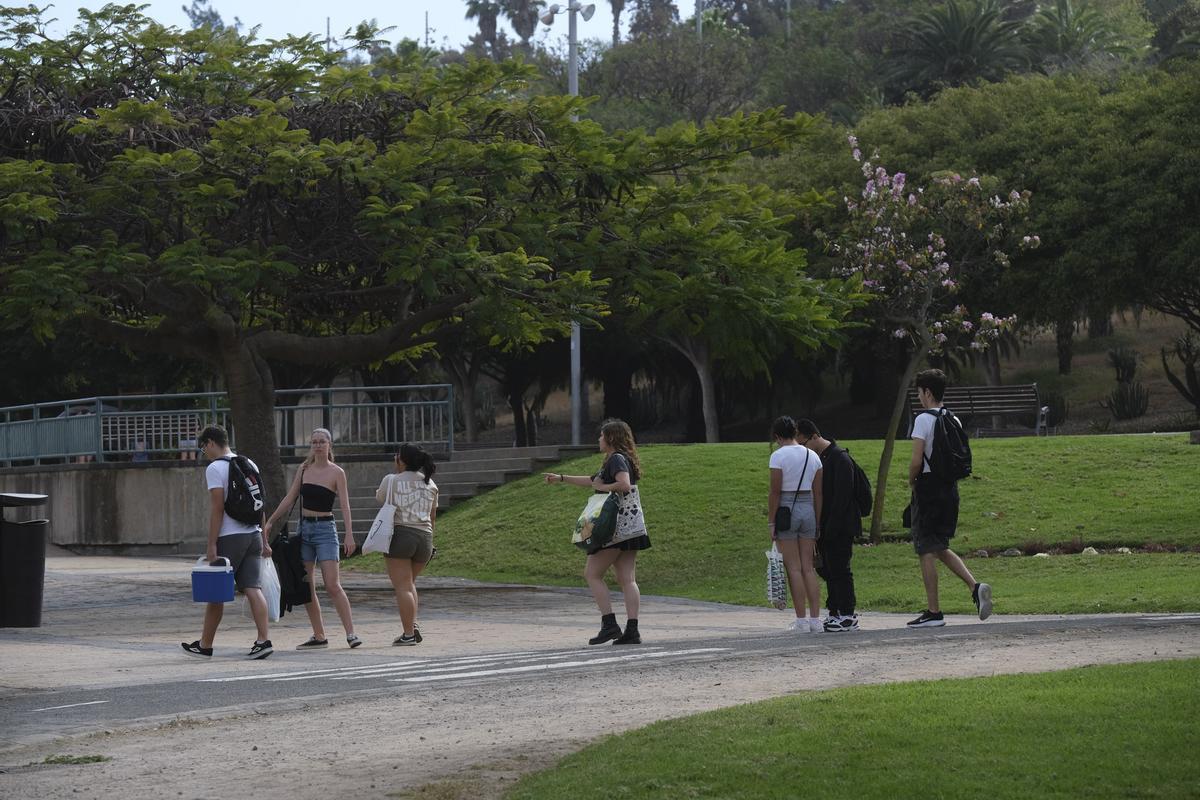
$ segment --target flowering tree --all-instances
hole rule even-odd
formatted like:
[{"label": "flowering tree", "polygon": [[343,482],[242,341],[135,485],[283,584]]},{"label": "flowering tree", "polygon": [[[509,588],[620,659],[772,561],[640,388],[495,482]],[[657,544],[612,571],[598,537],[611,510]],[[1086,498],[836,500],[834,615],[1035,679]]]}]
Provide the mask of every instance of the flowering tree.
[{"label": "flowering tree", "polygon": [[1015,233],[1028,217],[1029,193],[1013,191],[1002,197],[990,179],[952,174],[937,174],[926,187],[909,187],[904,173],[892,174],[864,159],[854,136],[848,138],[866,181],[860,200],[845,198],[851,219],[845,241],[837,247],[845,276],[858,276],[871,299],[865,310],[867,318],[906,344],[907,359],[897,391],[877,477],[871,539],[879,541],[887,476],[909,386],[927,356],[953,352],[982,352],[1013,326],[1017,318],[986,312],[971,314],[962,298],[984,299],[1009,263],[1009,253],[1041,244],[1037,236]]}]

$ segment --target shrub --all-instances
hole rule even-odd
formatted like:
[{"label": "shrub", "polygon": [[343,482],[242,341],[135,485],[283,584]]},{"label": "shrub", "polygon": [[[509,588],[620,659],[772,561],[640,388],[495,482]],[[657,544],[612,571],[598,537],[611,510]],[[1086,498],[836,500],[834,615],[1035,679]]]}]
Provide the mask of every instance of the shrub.
[{"label": "shrub", "polygon": [[1119,384],[1132,383],[1135,377],[1139,356],[1138,352],[1131,348],[1122,346],[1108,351],[1108,360],[1110,364],[1116,371],[1116,379]]},{"label": "shrub", "polygon": [[1138,418],[1144,415],[1148,409],[1149,391],[1138,381],[1119,383],[1107,400],[1100,402],[1101,407],[1108,409],[1114,418],[1118,420],[1126,420]]}]

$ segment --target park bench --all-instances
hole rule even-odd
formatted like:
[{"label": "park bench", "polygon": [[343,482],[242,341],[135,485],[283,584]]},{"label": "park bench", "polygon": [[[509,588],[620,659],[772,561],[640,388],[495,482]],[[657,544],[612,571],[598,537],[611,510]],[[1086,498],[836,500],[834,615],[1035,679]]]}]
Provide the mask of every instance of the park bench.
[{"label": "park bench", "polygon": [[[974,436],[1031,434],[1044,435],[1047,431],[1047,418],[1050,408],[1041,403],[1037,383],[1029,384],[992,386],[951,386],[946,388],[942,403],[961,420],[965,429]],[[908,392],[908,402],[912,415],[911,420],[923,410],[914,387]],[[997,423],[1008,417],[1015,417],[1024,424],[1015,428],[1000,427]],[[1031,430],[1028,426],[1029,419],[1034,422]]]}]

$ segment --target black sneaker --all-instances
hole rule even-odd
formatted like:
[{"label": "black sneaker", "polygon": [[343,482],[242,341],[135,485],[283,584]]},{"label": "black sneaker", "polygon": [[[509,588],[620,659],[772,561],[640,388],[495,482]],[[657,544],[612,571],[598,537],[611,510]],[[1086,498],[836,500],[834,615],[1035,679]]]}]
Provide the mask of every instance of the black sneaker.
[{"label": "black sneaker", "polygon": [[270,640],[266,640],[261,642],[256,641],[252,646],[245,657],[250,660],[258,660],[265,659],[273,653],[273,648]]},{"label": "black sneaker", "polygon": [[993,606],[992,601],[992,591],[990,585],[985,583],[977,583],[972,592],[972,598],[977,609],[980,620],[985,620],[991,615]]},{"label": "black sneaker", "polygon": [[213,654],[213,648],[204,648],[200,646],[199,640],[189,643],[181,643],[181,647],[187,655],[198,658],[211,658]]},{"label": "black sneaker", "polygon": [[414,632],[413,637],[417,643],[420,643],[424,640],[418,626],[414,624]]},{"label": "black sneaker", "polygon": [[414,646],[418,644],[420,640],[414,631],[414,635],[407,635],[403,634],[393,640],[392,645],[395,646]]},{"label": "black sneaker", "polygon": [[911,628],[926,627],[940,627],[945,625],[944,616],[942,612],[934,612],[926,610],[917,618],[907,623],[907,627]]},{"label": "black sneaker", "polygon": [[328,639],[319,639],[314,635],[307,640],[296,647],[297,650],[305,650],[324,649],[328,647]]}]

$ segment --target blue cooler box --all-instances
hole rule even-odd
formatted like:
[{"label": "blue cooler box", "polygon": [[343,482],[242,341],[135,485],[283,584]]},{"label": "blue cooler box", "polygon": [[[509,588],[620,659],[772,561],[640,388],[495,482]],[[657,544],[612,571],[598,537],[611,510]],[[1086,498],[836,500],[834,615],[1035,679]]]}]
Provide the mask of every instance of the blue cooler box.
[{"label": "blue cooler box", "polygon": [[234,574],[228,558],[221,557],[216,560],[224,565],[211,566],[203,555],[197,561],[191,570],[193,602],[216,603],[230,602],[234,600],[235,588]]}]

